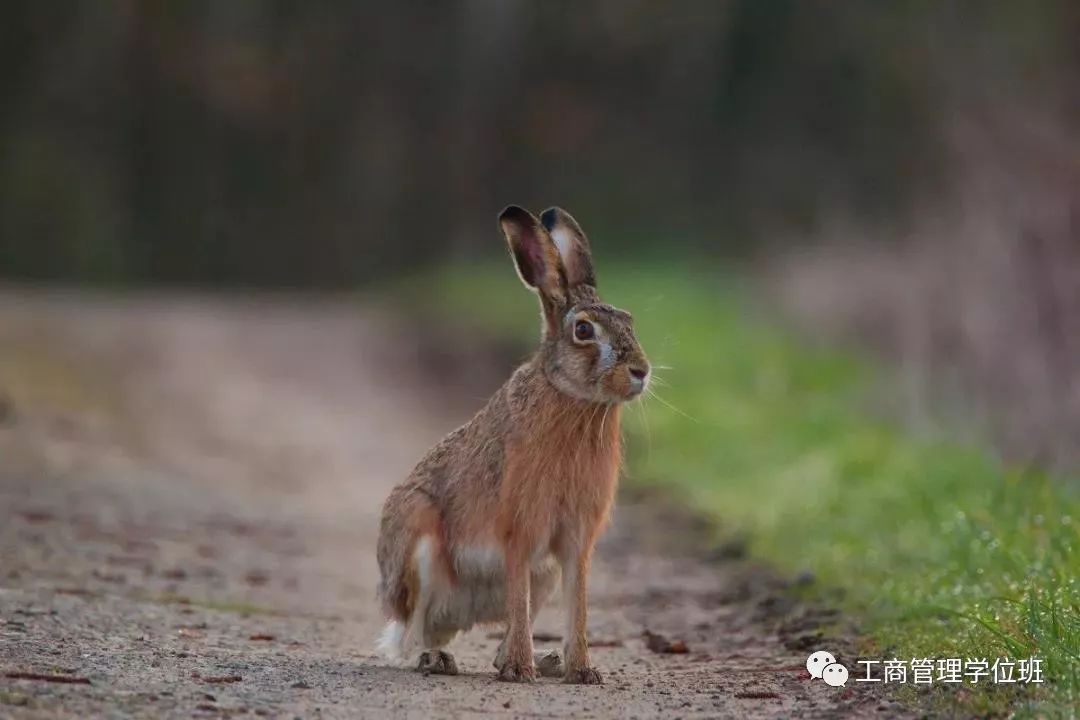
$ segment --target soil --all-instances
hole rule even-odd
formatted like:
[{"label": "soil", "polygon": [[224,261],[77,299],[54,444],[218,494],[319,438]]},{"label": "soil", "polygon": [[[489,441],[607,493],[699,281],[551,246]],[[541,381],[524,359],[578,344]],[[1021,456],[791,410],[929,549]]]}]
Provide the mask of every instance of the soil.
[{"label": "soil", "polygon": [[[842,619],[798,600],[797,585],[814,582],[808,575],[790,582],[745,558],[737,543],[708,550],[698,521],[661,498],[625,493],[599,550],[590,585],[591,655],[606,679],[602,686],[569,686],[547,678],[532,686],[496,682],[491,665],[502,628],[476,629],[451,644],[461,675],[434,676],[387,664],[372,649],[383,622],[375,597],[375,543],[381,502],[428,446],[484,402],[475,385],[499,381],[472,363],[435,363],[407,327],[377,309],[341,301],[91,297],[10,290],[0,293],[0,717],[425,717],[897,717],[904,711],[872,687],[851,683],[845,690],[811,679],[803,667],[808,653],[824,647],[852,658]],[[535,629],[538,651],[560,646],[558,603],[542,612]]]}]

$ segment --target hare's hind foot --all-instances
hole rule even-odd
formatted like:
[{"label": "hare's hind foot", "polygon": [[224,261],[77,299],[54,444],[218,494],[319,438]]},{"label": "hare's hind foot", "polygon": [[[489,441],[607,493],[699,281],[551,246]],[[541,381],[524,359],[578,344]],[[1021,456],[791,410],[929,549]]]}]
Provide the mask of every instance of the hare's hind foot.
[{"label": "hare's hind foot", "polygon": [[[547,652],[535,652],[533,657],[536,670],[544,677],[562,677],[565,671],[561,655],[557,649]],[[496,657],[493,662],[493,667],[501,672],[507,663],[506,641],[504,640],[498,649]]]},{"label": "hare's hind foot", "polygon": [[536,679],[536,667],[531,663],[527,664],[507,661],[499,670],[497,680],[510,682],[533,683]]},{"label": "hare's hind foot", "polygon": [[583,684],[596,685],[603,684],[602,676],[596,668],[588,667],[584,667],[577,670],[568,672],[564,678],[564,682],[570,684]]},{"label": "hare's hind foot", "polygon": [[[561,654],[556,650],[545,653],[538,652],[534,653],[534,678],[537,672],[541,677],[562,677],[565,672]],[[493,665],[499,672],[499,678],[505,680],[513,680],[518,679],[513,677],[504,677],[504,671],[507,667],[508,663],[505,650],[505,645],[502,645]],[[507,670],[506,675],[513,675],[518,671],[512,670]]]},{"label": "hare's hind foot", "polygon": [[433,650],[421,653],[417,667],[417,671],[421,672],[426,675],[430,674],[457,675],[459,671],[456,665],[456,662],[452,655],[444,651],[438,650]]}]

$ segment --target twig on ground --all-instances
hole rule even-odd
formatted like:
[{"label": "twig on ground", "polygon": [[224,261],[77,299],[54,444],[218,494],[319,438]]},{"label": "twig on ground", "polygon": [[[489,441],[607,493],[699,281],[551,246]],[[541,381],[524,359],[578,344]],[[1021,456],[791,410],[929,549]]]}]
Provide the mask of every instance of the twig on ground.
[{"label": "twig on ground", "polygon": [[62,675],[56,675],[27,672],[14,671],[12,672],[5,672],[4,676],[9,679],[48,682],[67,684],[75,684],[90,685],[91,681],[87,678],[74,676]]}]

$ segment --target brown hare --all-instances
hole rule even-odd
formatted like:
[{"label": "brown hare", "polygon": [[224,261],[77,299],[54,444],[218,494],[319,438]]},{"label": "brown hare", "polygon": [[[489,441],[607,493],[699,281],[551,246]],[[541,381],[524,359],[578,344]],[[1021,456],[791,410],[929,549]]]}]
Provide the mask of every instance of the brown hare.
[{"label": "brown hare", "polygon": [[[379,646],[399,659],[407,647],[421,646],[420,671],[456,674],[455,659],[442,649],[458,634],[478,623],[506,621],[508,630],[494,662],[501,680],[530,682],[540,674],[561,675],[570,683],[601,683],[601,677],[590,661],[586,636],[586,580],[595,543],[608,518],[615,493],[621,457],[619,417],[620,404],[638,397],[647,387],[651,369],[634,333],[630,314],[599,301],[589,243],[574,218],[559,208],[548,209],[538,219],[521,207],[509,206],[498,218],[522,282],[539,295],[543,329],[541,345],[472,419],[439,442],[391,494],[384,505],[377,553],[381,574],[379,595],[390,620]],[[531,622],[561,577],[566,617],[563,652],[534,659]]]}]

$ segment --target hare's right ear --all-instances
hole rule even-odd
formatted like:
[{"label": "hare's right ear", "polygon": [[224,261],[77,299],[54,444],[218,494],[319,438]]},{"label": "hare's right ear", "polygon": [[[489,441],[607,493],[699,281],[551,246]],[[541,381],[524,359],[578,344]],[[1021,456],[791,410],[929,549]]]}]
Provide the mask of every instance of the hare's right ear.
[{"label": "hare's right ear", "polygon": [[539,294],[547,333],[558,334],[560,325],[559,314],[566,301],[567,279],[558,250],[547,231],[533,215],[521,207],[510,205],[499,214],[500,227],[505,235],[519,275],[524,285]]},{"label": "hare's right ear", "polygon": [[558,207],[553,207],[544,211],[539,218],[551,237],[560,255],[566,274],[569,288],[586,285],[596,288],[596,281],[589,242],[575,219],[566,211]]}]

